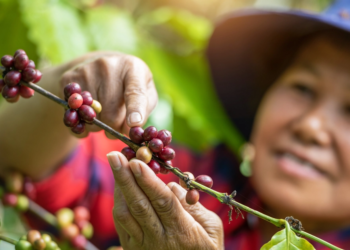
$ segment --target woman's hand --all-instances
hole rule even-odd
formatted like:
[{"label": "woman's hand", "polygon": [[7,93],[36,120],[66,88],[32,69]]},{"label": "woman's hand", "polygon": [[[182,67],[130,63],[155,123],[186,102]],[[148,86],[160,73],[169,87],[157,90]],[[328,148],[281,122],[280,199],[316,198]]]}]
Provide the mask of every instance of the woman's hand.
[{"label": "woman's hand", "polygon": [[124,250],[147,249],[177,250],[180,249],[199,249],[203,250],[210,249],[216,250],[223,249],[223,229],[221,220],[216,214],[206,209],[199,203],[191,206],[187,204],[185,200],[186,192],[182,187],[175,183],[164,184],[145,163],[138,160],[131,160],[129,163],[126,158],[119,152],[111,152],[107,157],[112,168],[115,180],[115,190],[113,214],[115,225]]}]

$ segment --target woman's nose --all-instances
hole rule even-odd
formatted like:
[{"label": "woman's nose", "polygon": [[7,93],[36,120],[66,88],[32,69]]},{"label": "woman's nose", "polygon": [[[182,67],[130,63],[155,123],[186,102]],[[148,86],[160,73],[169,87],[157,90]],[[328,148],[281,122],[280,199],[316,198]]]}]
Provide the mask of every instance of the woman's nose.
[{"label": "woman's nose", "polygon": [[311,144],[319,146],[328,146],[331,142],[330,134],[326,127],[325,120],[322,115],[321,111],[313,110],[315,111],[306,113],[292,123],[292,131],[297,140],[304,144]]}]

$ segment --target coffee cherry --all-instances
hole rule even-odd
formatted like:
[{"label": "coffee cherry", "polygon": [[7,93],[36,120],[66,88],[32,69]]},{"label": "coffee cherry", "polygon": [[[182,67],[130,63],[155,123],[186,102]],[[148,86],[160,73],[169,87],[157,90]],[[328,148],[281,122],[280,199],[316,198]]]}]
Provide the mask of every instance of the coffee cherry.
[{"label": "coffee cherry", "polygon": [[9,206],[13,207],[17,205],[18,199],[18,198],[16,194],[9,193],[5,193],[2,198],[3,203],[5,206]]},{"label": "coffee cherry", "polygon": [[79,84],[74,82],[72,82],[65,86],[64,91],[65,98],[68,100],[68,99],[72,94],[76,93],[80,94],[81,92],[81,88]]},{"label": "coffee cherry", "polygon": [[5,75],[4,80],[7,86],[8,85],[10,87],[16,86],[20,81],[21,79],[21,73],[17,71],[13,70],[14,71],[10,71]]},{"label": "coffee cherry", "polygon": [[136,157],[136,153],[133,149],[129,147],[126,147],[122,149],[121,153],[126,157],[129,162],[131,159]]},{"label": "coffee cherry", "polygon": [[91,103],[91,107],[95,110],[95,112],[99,114],[102,110],[102,106],[97,100],[93,100],[92,105]]},{"label": "coffee cherry", "polygon": [[132,127],[129,132],[129,136],[132,141],[139,144],[143,142],[144,141],[143,136],[144,130],[140,127]]},{"label": "coffee cherry", "polygon": [[171,132],[167,130],[161,130],[158,132],[157,139],[158,137],[161,141],[162,140],[164,146],[166,146],[171,143],[172,137]]},{"label": "coffee cherry", "polygon": [[3,79],[0,79],[0,93],[5,85],[6,85]]},{"label": "coffee cherry", "polygon": [[77,109],[81,107],[83,103],[83,98],[80,94],[76,93],[72,94],[68,99],[68,104],[71,109]]},{"label": "coffee cherry", "polygon": [[18,211],[23,212],[27,211],[29,206],[29,200],[27,196],[23,195],[18,195],[18,199],[17,203],[15,207]]},{"label": "coffee cherry", "polygon": [[29,98],[33,96],[35,92],[34,90],[26,86],[22,86],[24,85],[20,86],[19,87],[19,93],[21,97],[25,98]]},{"label": "coffee cherry", "polygon": [[29,62],[26,68],[31,68],[35,69],[36,67],[36,66],[33,60],[29,60]]},{"label": "coffee cherry", "polygon": [[73,109],[67,109],[64,115],[64,124],[68,127],[74,127],[78,125],[79,121],[79,115],[77,111]]},{"label": "coffee cherry", "polygon": [[41,235],[39,231],[35,230],[31,230],[27,232],[27,239],[31,244],[35,244],[34,243],[37,239],[41,239]]},{"label": "coffee cherry", "polygon": [[186,201],[189,205],[193,205],[197,203],[200,197],[200,195],[198,191],[199,190],[193,189],[191,190],[189,190],[186,195]]},{"label": "coffee cherry", "polygon": [[29,177],[25,177],[24,182],[23,189],[23,193],[29,198],[33,200],[36,198],[36,190],[33,183],[30,179]]},{"label": "coffee cherry", "polygon": [[16,50],[14,56],[12,57],[15,57],[20,54],[25,54],[27,53],[23,50],[21,49],[17,49],[19,50]]},{"label": "coffee cherry", "polygon": [[71,128],[71,131],[76,134],[82,134],[85,130],[85,122],[83,121],[79,121],[79,122],[75,127]]},{"label": "coffee cherry", "polygon": [[32,83],[36,83],[40,81],[42,77],[42,73],[38,70],[36,68],[36,76],[34,80],[33,79]]},{"label": "coffee cherry", "polygon": [[90,93],[86,91],[85,91],[81,93],[81,95],[83,98],[83,105],[86,105],[91,106],[94,100],[93,99]]},{"label": "coffee cherry", "polygon": [[163,174],[168,174],[170,170],[166,169],[165,167],[161,166],[160,169],[160,173]]},{"label": "coffee cherry", "polygon": [[155,174],[159,174],[161,167],[159,163],[154,160],[151,160],[148,164],[149,167],[153,170]]},{"label": "coffee cherry", "polygon": [[79,109],[78,111],[80,118],[89,123],[89,122],[91,123],[94,119],[96,116],[96,114],[93,108],[89,106],[85,105],[82,105]]},{"label": "coffee cherry", "polygon": [[158,154],[161,159],[165,161],[166,161],[174,159],[175,155],[175,151],[171,148],[169,147],[164,147]]},{"label": "coffee cherry", "polygon": [[8,192],[9,191],[11,193],[21,193],[23,189],[23,182],[24,182],[22,174],[16,171],[10,171],[6,173],[5,182],[5,186]]},{"label": "coffee cherry", "polygon": [[15,248],[15,250],[33,250],[31,243],[25,240],[20,240],[16,243]]},{"label": "coffee cherry", "polygon": [[68,208],[62,208],[56,212],[57,222],[59,227],[62,228],[63,228],[71,224],[72,224],[74,218],[74,214],[72,210]]},{"label": "coffee cherry", "polygon": [[46,246],[45,250],[58,250],[58,246],[56,242],[52,241],[51,241],[47,243],[46,242]]},{"label": "coffee cherry", "polygon": [[148,145],[152,152],[157,153],[161,152],[161,151],[163,148],[163,143],[160,139],[156,138],[153,138],[149,143]]},{"label": "coffee cherry", "polygon": [[17,96],[10,98],[4,99],[9,103],[16,103],[20,98],[20,97],[18,94]]},{"label": "coffee cherry", "polygon": [[209,188],[211,188],[213,185],[213,181],[211,177],[206,175],[199,175],[201,176],[197,176],[195,180],[197,182]]},{"label": "coffee cherry", "polygon": [[147,127],[144,131],[143,136],[144,141],[148,141],[152,140],[152,139],[157,137],[158,133],[157,129],[153,126],[151,126]]},{"label": "coffee cherry", "polygon": [[52,241],[51,236],[47,234],[42,234],[41,238],[43,239],[46,244],[47,244]]},{"label": "coffee cherry", "polygon": [[74,238],[79,235],[79,229],[77,225],[75,224],[71,224],[67,226],[66,226],[61,229],[61,234],[64,239],[66,239],[70,240]]},{"label": "coffee cherry", "polygon": [[76,236],[74,239],[73,238],[71,242],[73,246],[79,250],[83,250],[85,247],[87,242],[86,238],[82,235],[80,235]]},{"label": "coffee cherry", "polygon": [[28,67],[24,69],[21,74],[21,79],[26,82],[30,82],[34,80],[36,77],[36,69],[32,68],[28,68]]},{"label": "coffee cherry", "polygon": [[14,58],[13,57],[9,55],[6,55],[1,58],[1,63],[4,67],[8,68],[13,67],[14,62]]},{"label": "coffee cherry", "polygon": [[26,68],[29,62],[29,59],[27,55],[25,54],[19,54],[14,57],[14,67],[19,70],[22,70]]},{"label": "coffee cherry", "polygon": [[39,250],[44,250],[46,246],[46,245],[45,241],[41,238],[36,240],[35,240],[33,244],[34,249]]},{"label": "coffee cherry", "polygon": [[166,164],[170,166],[173,166],[173,164],[171,160],[167,160],[169,161],[165,161]]},{"label": "coffee cherry", "polygon": [[94,233],[93,227],[91,223],[87,221],[82,221],[80,222],[81,226],[81,233],[85,238],[90,239],[93,235],[93,231]]},{"label": "coffee cherry", "polygon": [[86,207],[82,206],[77,206],[79,207],[75,207],[73,211],[74,213],[74,219],[75,223],[79,222],[80,221],[89,221],[90,219],[90,212]]},{"label": "coffee cherry", "polygon": [[136,153],[136,158],[146,163],[146,164],[150,162],[152,158],[152,153],[150,149],[146,146],[143,146],[139,148]]},{"label": "coffee cherry", "polygon": [[[188,175],[187,176],[190,180],[194,180],[195,179],[193,174],[190,172],[185,172],[183,173]],[[188,189],[187,184],[181,179],[179,179],[179,183],[183,188]]]}]

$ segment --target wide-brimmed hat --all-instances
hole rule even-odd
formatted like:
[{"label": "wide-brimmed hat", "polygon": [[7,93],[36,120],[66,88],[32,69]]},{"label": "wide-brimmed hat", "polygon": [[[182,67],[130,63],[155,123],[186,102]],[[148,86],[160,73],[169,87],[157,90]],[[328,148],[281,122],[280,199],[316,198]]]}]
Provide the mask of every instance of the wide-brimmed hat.
[{"label": "wide-brimmed hat", "polygon": [[212,76],[217,93],[227,113],[235,125],[245,138],[249,139],[257,108],[266,90],[274,82],[286,65],[286,63],[302,39],[316,32],[329,29],[339,29],[350,33],[350,0],[337,0],[324,13],[316,14],[293,10],[287,11],[275,11],[251,9],[237,11],[223,18],[217,25],[208,44],[207,53]]}]

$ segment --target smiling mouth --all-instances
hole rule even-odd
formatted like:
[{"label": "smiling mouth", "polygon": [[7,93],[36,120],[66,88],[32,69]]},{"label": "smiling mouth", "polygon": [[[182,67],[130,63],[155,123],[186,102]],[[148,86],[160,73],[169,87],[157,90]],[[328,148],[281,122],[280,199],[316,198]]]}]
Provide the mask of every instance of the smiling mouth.
[{"label": "smiling mouth", "polygon": [[296,177],[310,179],[315,179],[324,178],[326,174],[311,163],[301,158],[296,155],[289,152],[282,152],[277,154],[277,164],[282,171],[287,174]]}]

